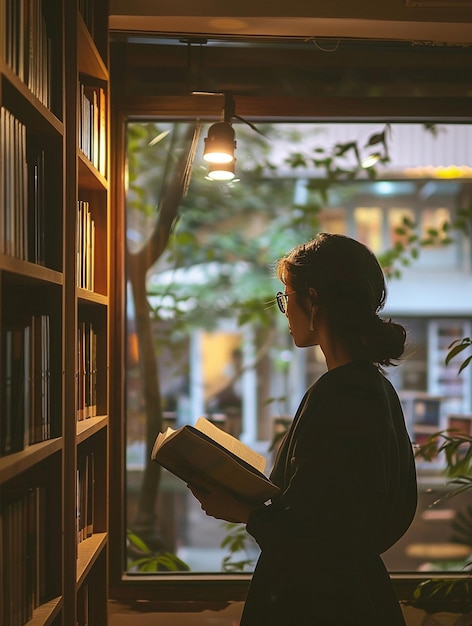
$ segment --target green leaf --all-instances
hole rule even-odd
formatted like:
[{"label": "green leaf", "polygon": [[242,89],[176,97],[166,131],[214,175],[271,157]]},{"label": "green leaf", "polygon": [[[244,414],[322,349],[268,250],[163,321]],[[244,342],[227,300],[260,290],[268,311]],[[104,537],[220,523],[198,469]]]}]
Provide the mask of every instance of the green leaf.
[{"label": "green leaf", "polygon": [[461,365],[459,369],[459,374],[471,363],[472,359],[472,355],[466,358],[466,359]]},{"label": "green leaf", "polygon": [[136,547],[143,552],[148,553],[150,553],[150,550],[146,543],[135,534],[132,531],[128,530],[127,533],[127,537],[130,542],[131,543]]},{"label": "green leaf", "polygon": [[385,143],[385,132],[381,132],[383,133],[372,134],[366,144],[366,147],[376,145],[380,143]]},{"label": "green leaf", "polygon": [[454,342],[449,346],[450,350],[446,356],[445,360],[445,364],[448,365],[452,359],[469,347],[471,345],[469,339],[463,339],[458,343]]}]

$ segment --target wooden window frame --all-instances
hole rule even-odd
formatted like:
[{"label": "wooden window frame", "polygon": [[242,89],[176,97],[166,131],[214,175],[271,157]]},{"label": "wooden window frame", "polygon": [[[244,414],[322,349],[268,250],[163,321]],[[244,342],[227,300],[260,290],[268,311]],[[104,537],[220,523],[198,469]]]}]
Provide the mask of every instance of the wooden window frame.
[{"label": "wooden window frame", "polygon": [[[124,248],[125,234],[124,213],[125,201],[123,165],[126,147],[125,127],[127,122],[147,119],[192,120],[197,118],[208,121],[219,120],[224,99],[210,95],[147,95],[127,93],[126,85],[114,83],[112,74],[111,157],[111,194],[112,218],[111,231],[114,235],[112,246],[111,311],[111,352],[110,468],[110,555],[109,564],[110,598],[130,604],[145,600],[148,604],[146,610],[167,611],[179,611],[223,608],[228,602],[240,602],[244,601],[251,574],[184,575],[129,575],[124,571],[125,503],[125,357],[125,267]],[[284,96],[234,95],[235,109],[239,117],[256,123],[260,121],[350,122],[471,123],[471,99],[467,97],[317,97],[302,95],[295,97]],[[425,576],[420,574],[392,574],[399,598],[411,597],[412,591]],[[123,68],[126,63],[126,52],[118,45],[113,62]]]}]

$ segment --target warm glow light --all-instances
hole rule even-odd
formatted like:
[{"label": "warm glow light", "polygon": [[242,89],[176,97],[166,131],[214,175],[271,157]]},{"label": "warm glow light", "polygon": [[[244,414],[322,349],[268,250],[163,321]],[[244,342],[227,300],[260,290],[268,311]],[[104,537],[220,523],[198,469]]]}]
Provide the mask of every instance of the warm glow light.
[{"label": "warm glow light", "polygon": [[207,137],[204,141],[205,146],[203,156],[204,160],[210,163],[231,163],[234,159],[234,151],[236,146],[235,133],[231,125],[226,122],[219,122],[214,124],[209,128]]},{"label": "warm glow light", "polygon": [[424,178],[447,179],[464,179],[472,178],[472,168],[469,166],[463,166],[452,165],[444,167],[429,166],[410,168],[406,168],[403,173],[410,178]]},{"label": "warm glow light", "polygon": [[229,163],[233,160],[233,156],[231,154],[224,152],[212,152],[204,155],[203,157],[207,162],[217,164],[224,164]]},{"label": "warm glow light", "polygon": [[234,172],[218,168],[217,169],[209,171],[207,177],[212,180],[227,181],[232,180],[235,176]]},{"label": "warm glow light", "polygon": [[210,163],[208,172],[207,176],[210,180],[225,181],[229,181],[234,179],[235,175],[235,159],[231,162],[227,163]]}]

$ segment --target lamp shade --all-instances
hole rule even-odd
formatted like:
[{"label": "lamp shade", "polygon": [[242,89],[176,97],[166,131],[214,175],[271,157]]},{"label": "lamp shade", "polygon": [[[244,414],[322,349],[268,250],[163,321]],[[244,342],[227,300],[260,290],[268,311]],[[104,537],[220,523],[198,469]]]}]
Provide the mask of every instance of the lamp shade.
[{"label": "lamp shade", "polygon": [[232,180],[235,176],[235,161],[227,163],[210,163],[208,172],[207,177],[212,180],[224,181],[228,181]]},{"label": "lamp shade", "polygon": [[234,151],[236,146],[235,133],[231,125],[226,122],[217,122],[209,128],[207,137],[204,141],[204,146],[203,159],[210,163],[231,163],[234,159]]}]

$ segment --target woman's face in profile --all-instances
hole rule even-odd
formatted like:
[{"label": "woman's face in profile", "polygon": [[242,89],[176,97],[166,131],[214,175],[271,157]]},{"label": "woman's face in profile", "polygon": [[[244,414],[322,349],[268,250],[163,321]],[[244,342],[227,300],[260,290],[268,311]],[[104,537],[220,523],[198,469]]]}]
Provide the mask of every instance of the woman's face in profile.
[{"label": "woman's face in profile", "polygon": [[297,347],[308,347],[318,344],[318,339],[316,315],[313,316],[313,330],[310,330],[312,304],[310,298],[307,296],[303,299],[298,296],[291,285],[288,282],[285,286],[285,293],[288,294],[286,300],[286,316],[288,320],[289,331],[292,336],[294,342]]}]

